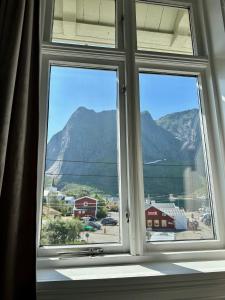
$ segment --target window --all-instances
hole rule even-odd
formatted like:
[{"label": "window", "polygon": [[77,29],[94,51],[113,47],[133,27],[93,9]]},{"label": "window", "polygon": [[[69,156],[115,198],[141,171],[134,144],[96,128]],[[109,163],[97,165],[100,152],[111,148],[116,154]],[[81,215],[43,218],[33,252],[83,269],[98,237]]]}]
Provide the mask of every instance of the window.
[{"label": "window", "polygon": [[207,90],[212,87],[208,79],[210,67],[203,43],[197,37],[196,29],[198,8],[195,1],[175,1],[83,0],[46,1],[45,24],[42,51],[42,70],[40,140],[40,168],[39,172],[40,202],[38,246],[40,255],[59,255],[60,251],[76,253],[79,249],[100,249],[105,253],[130,253],[134,255],[165,251],[216,249],[222,247],[221,228],[221,192],[217,182],[216,145],[211,139],[216,121],[209,103]]},{"label": "window", "polygon": [[108,0],[98,1],[100,0],[69,1],[55,0],[52,35],[52,42],[68,43],[84,45],[99,46],[115,47],[115,0]]},{"label": "window", "polygon": [[[120,243],[119,213],[120,209],[120,201],[118,185],[117,113],[117,70],[91,69],[87,68],[67,67],[52,65],[50,71],[49,106],[47,143],[45,168],[43,209],[42,218],[41,245],[54,245],[72,244]],[[64,220],[65,226],[73,226],[74,236],[54,234],[54,231],[59,230],[58,221],[52,220],[51,215],[55,212]],[[110,214],[115,219],[111,219],[111,223],[116,222],[116,226],[104,228],[103,220]],[[79,215],[86,216],[86,223],[81,222]],[[66,204],[64,200],[71,196],[71,202]],[[99,221],[94,223],[95,219]]]},{"label": "window", "polygon": [[157,227],[155,228],[159,227],[159,220],[154,220],[154,227]]},{"label": "window", "polygon": [[[208,176],[205,144],[204,137],[204,130],[201,119],[201,102],[199,98],[198,86],[199,86],[197,77],[147,73],[147,72],[139,74],[140,90],[141,128],[144,178],[145,208],[151,207],[155,207],[162,212],[162,216],[166,216],[174,219],[175,225],[174,232],[177,240],[209,239],[214,239],[213,216],[211,196],[211,188]],[[162,231],[165,231],[166,226],[162,226]]]},{"label": "window", "polygon": [[165,228],[167,227],[167,220],[163,220],[161,221],[162,223],[162,227]]},{"label": "window", "polygon": [[189,14],[189,9],[178,7],[166,5],[156,4],[145,2],[138,1],[136,4],[136,12],[137,34],[137,40],[138,50],[162,52],[182,54],[193,55],[193,50]]}]

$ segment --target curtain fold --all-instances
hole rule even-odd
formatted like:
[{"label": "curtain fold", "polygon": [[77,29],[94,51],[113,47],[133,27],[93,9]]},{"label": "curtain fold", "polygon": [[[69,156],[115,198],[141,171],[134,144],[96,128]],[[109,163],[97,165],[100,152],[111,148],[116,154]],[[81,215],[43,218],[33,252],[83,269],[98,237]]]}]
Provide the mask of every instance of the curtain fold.
[{"label": "curtain fold", "polygon": [[0,0],[0,7],[0,203],[1,207],[0,226],[1,236],[0,255],[0,299],[5,300],[29,298],[27,299],[35,299],[36,295],[36,201],[38,134],[39,90],[39,0]]}]

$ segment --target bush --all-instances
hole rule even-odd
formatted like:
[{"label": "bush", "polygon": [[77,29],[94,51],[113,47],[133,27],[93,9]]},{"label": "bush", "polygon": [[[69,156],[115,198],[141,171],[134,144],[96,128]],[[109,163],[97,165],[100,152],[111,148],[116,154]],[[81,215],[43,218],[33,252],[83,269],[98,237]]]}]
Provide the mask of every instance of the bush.
[{"label": "bush", "polygon": [[57,219],[52,219],[46,220],[46,222],[43,226],[41,236],[41,243],[44,244],[53,245],[70,244],[74,243],[79,240],[80,236],[80,233],[82,229],[82,224],[80,220],[75,218],[75,219],[64,220],[60,218],[55,218]]},{"label": "bush", "polygon": [[99,219],[104,218],[106,217],[108,213],[108,208],[107,210],[106,204],[107,204],[105,199],[101,196],[97,194],[95,196],[95,200],[96,198],[98,202],[97,205],[97,218]]},{"label": "bush", "polygon": [[80,232],[81,232],[83,228],[83,224],[82,223],[79,219],[75,218],[73,219],[71,219],[66,222],[66,226],[68,231],[68,235],[67,236],[68,242],[72,242],[73,243],[80,238]]},{"label": "bush", "polygon": [[99,219],[107,217],[108,211],[106,207],[98,207],[97,212],[97,219]]}]

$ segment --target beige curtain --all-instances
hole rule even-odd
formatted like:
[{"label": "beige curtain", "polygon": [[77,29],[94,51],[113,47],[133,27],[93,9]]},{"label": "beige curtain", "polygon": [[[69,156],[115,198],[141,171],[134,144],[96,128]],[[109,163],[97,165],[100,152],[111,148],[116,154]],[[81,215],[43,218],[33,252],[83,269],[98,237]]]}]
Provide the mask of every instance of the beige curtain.
[{"label": "beige curtain", "polygon": [[0,213],[0,255],[0,300],[25,299],[35,299],[36,271],[35,267],[36,253],[35,247],[36,233],[36,193],[37,171],[38,126],[39,76],[39,0],[0,0]]}]

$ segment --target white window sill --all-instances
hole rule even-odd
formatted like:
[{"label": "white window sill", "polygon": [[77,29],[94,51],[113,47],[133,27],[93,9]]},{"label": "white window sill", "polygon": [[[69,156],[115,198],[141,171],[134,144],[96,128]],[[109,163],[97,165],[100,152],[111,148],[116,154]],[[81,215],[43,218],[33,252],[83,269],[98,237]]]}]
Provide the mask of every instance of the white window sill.
[{"label": "white window sill", "polygon": [[[52,299],[56,300],[61,299],[65,300],[70,299],[74,299],[74,295],[82,297],[82,300],[91,299],[115,299],[115,293],[118,300],[123,299],[135,299],[139,300],[152,298],[161,300],[166,299],[209,299],[213,300],[218,299],[224,299],[225,291],[225,260],[205,260],[203,261],[167,262],[155,263],[140,263],[124,265],[112,265],[69,268],[70,267],[38,269],[37,274],[37,293],[38,299]],[[124,292],[127,296],[124,298]]]},{"label": "white window sill", "polygon": [[43,282],[72,281],[97,280],[106,279],[125,278],[156,277],[168,275],[202,274],[207,273],[217,273],[221,272],[225,274],[225,260],[218,260],[214,261],[185,262],[164,263],[136,264],[116,266],[106,266],[70,268],[47,269],[37,270],[37,282],[39,283]]}]

